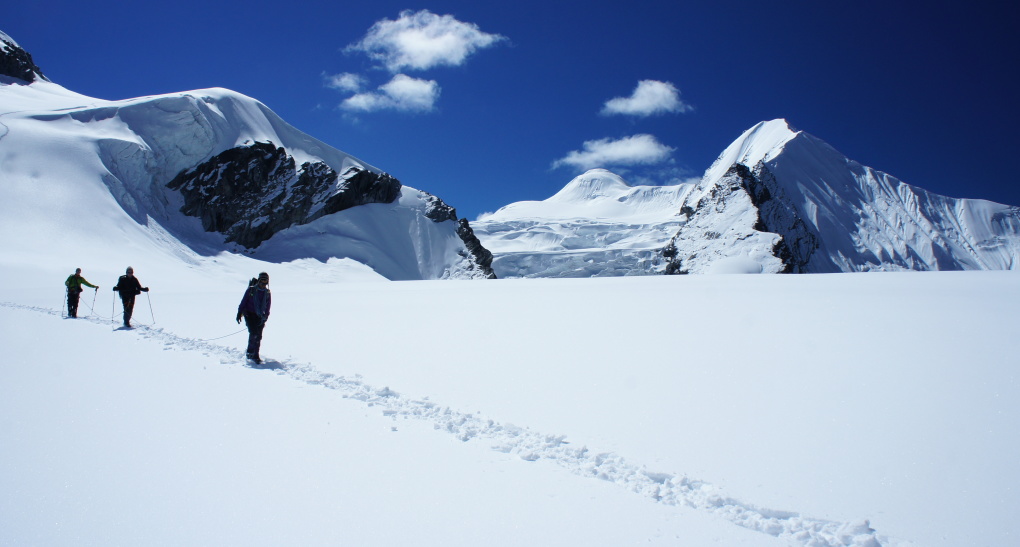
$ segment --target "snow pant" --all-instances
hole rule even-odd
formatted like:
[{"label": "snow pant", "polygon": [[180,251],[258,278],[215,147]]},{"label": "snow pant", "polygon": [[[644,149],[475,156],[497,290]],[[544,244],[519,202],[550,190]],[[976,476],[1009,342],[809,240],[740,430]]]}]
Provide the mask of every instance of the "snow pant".
[{"label": "snow pant", "polygon": [[81,290],[68,290],[67,295],[67,301],[68,317],[77,317],[77,312]]},{"label": "snow pant", "polygon": [[257,314],[248,312],[244,314],[245,321],[249,334],[248,344],[246,352],[248,357],[258,357],[262,338],[265,321]]},{"label": "snow pant", "polygon": [[125,326],[129,326],[133,311],[135,300],[135,295],[132,294],[128,295],[121,294],[122,301],[123,307],[123,322]]}]

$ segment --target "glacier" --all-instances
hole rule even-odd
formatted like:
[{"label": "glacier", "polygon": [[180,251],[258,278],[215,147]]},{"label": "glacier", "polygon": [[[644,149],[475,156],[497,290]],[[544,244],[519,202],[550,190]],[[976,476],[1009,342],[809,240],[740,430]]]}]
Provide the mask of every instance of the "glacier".
[{"label": "glacier", "polygon": [[493,253],[493,268],[500,277],[591,277],[641,275],[660,272],[666,267],[660,251],[681,226],[680,208],[693,184],[666,186],[631,186],[618,175],[604,169],[592,169],[574,179],[555,195],[543,201],[527,201],[510,204],[493,213],[481,216],[471,224],[486,248]]}]

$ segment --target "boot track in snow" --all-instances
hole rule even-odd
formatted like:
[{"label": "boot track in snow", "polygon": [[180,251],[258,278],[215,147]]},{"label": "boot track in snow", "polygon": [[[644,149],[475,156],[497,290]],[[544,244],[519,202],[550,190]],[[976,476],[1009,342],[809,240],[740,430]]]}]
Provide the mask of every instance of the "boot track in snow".
[{"label": "boot track in snow", "polygon": [[[526,461],[549,460],[577,475],[604,480],[666,506],[684,506],[720,516],[737,525],[795,543],[813,547],[828,546],[875,547],[902,542],[877,534],[868,521],[842,522],[804,517],[797,513],[758,507],[723,495],[711,484],[673,473],[652,472],[615,454],[571,446],[564,435],[550,435],[488,419],[478,414],[463,413],[425,399],[419,400],[406,398],[388,387],[378,388],[365,384],[359,374],[352,378],[318,371],[313,365],[286,360],[265,359],[261,365],[247,364],[243,351],[195,339],[181,337],[163,329],[144,326],[129,332],[180,351],[194,351],[219,360],[221,364],[271,370],[294,380],[336,391],[342,397],[360,401],[371,407],[380,407],[383,415],[398,418],[420,420],[432,424],[434,429],[448,433],[463,441],[489,442],[494,450],[515,455]],[[60,317],[61,311],[0,301],[0,306]],[[116,322],[107,318],[88,317],[80,319],[105,326]]]}]

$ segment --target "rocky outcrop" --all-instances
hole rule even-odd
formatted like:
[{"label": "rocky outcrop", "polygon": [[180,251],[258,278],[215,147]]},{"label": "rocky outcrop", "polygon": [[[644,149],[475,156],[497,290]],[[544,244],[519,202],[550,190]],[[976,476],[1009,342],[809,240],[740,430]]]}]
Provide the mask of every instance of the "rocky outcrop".
[{"label": "rocky outcrop", "polygon": [[704,273],[721,264],[729,264],[732,271],[749,271],[743,268],[753,265],[763,273],[804,273],[812,254],[819,247],[819,239],[800,217],[764,164],[760,162],[753,170],[742,164],[734,164],[719,181],[699,186],[681,208],[680,213],[685,222],[661,253],[667,262],[664,274]]},{"label": "rocky outcrop", "polygon": [[178,174],[167,186],[180,192],[184,199],[181,213],[200,218],[205,230],[224,234],[227,240],[249,249],[254,248],[280,231],[292,226],[306,224],[323,216],[361,205],[372,203],[392,203],[400,196],[401,184],[394,177],[352,167],[341,175],[323,162],[306,162],[299,167],[285,149],[266,142],[258,142],[251,145],[231,148],[195,167]]},{"label": "rocky outcrop", "polygon": [[38,66],[34,63],[30,54],[15,43],[4,38],[6,35],[0,34],[0,75],[8,76],[22,80],[29,83],[33,82],[39,79],[46,80]]},{"label": "rocky outcrop", "polygon": [[488,279],[496,279],[496,275],[491,266],[493,259],[492,253],[482,245],[481,241],[476,236],[467,219],[459,219],[457,230],[457,234],[464,243],[467,250],[473,258],[473,262],[477,264],[483,276]]},{"label": "rocky outcrop", "polygon": [[756,230],[778,234],[781,238],[774,249],[775,255],[783,262],[784,268],[779,273],[806,273],[808,264],[812,255],[819,247],[819,239],[799,215],[772,173],[767,168],[763,162],[759,162],[752,171],[742,165],[734,166],[741,169],[745,187],[759,213],[758,223],[754,226]]},{"label": "rocky outcrop", "polygon": [[426,204],[425,216],[434,222],[442,222],[450,220],[456,221],[458,219],[455,208],[451,207],[438,197],[423,191],[422,196]]},{"label": "rocky outcrop", "polygon": [[426,203],[425,216],[434,222],[453,221],[457,223],[456,233],[464,244],[467,251],[470,255],[469,268],[477,268],[482,277],[493,279],[497,277],[492,268],[493,254],[484,247],[479,239],[475,234],[467,219],[458,219],[455,209],[436,196],[423,192],[423,198]]}]

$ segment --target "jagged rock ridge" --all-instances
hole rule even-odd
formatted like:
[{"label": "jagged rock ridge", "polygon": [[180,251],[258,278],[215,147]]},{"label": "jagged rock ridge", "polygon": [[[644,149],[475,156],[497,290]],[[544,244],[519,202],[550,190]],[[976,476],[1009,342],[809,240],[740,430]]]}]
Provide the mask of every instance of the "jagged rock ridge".
[{"label": "jagged rock ridge", "polygon": [[783,190],[763,163],[759,162],[753,170],[742,164],[735,164],[717,181],[702,181],[681,208],[682,226],[662,252],[667,261],[664,274],[704,273],[710,270],[708,265],[728,271],[758,271],[762,273],[802,273],[819,244],[818,239],[783,196]]},{"label": "jagged rock ridge", "polygon": [[475,264],[486,279],[496,279],[496,275],[492,268],[493,254],[485,248],[466,219],[458,217],[455,209],[436,196],[423,192],[426,205],[425,216],[434,222],[453,221],[457,223],[456,233],[463,242],[468,253],[473,260],[469,261],[469,269],[475,269]]}]

